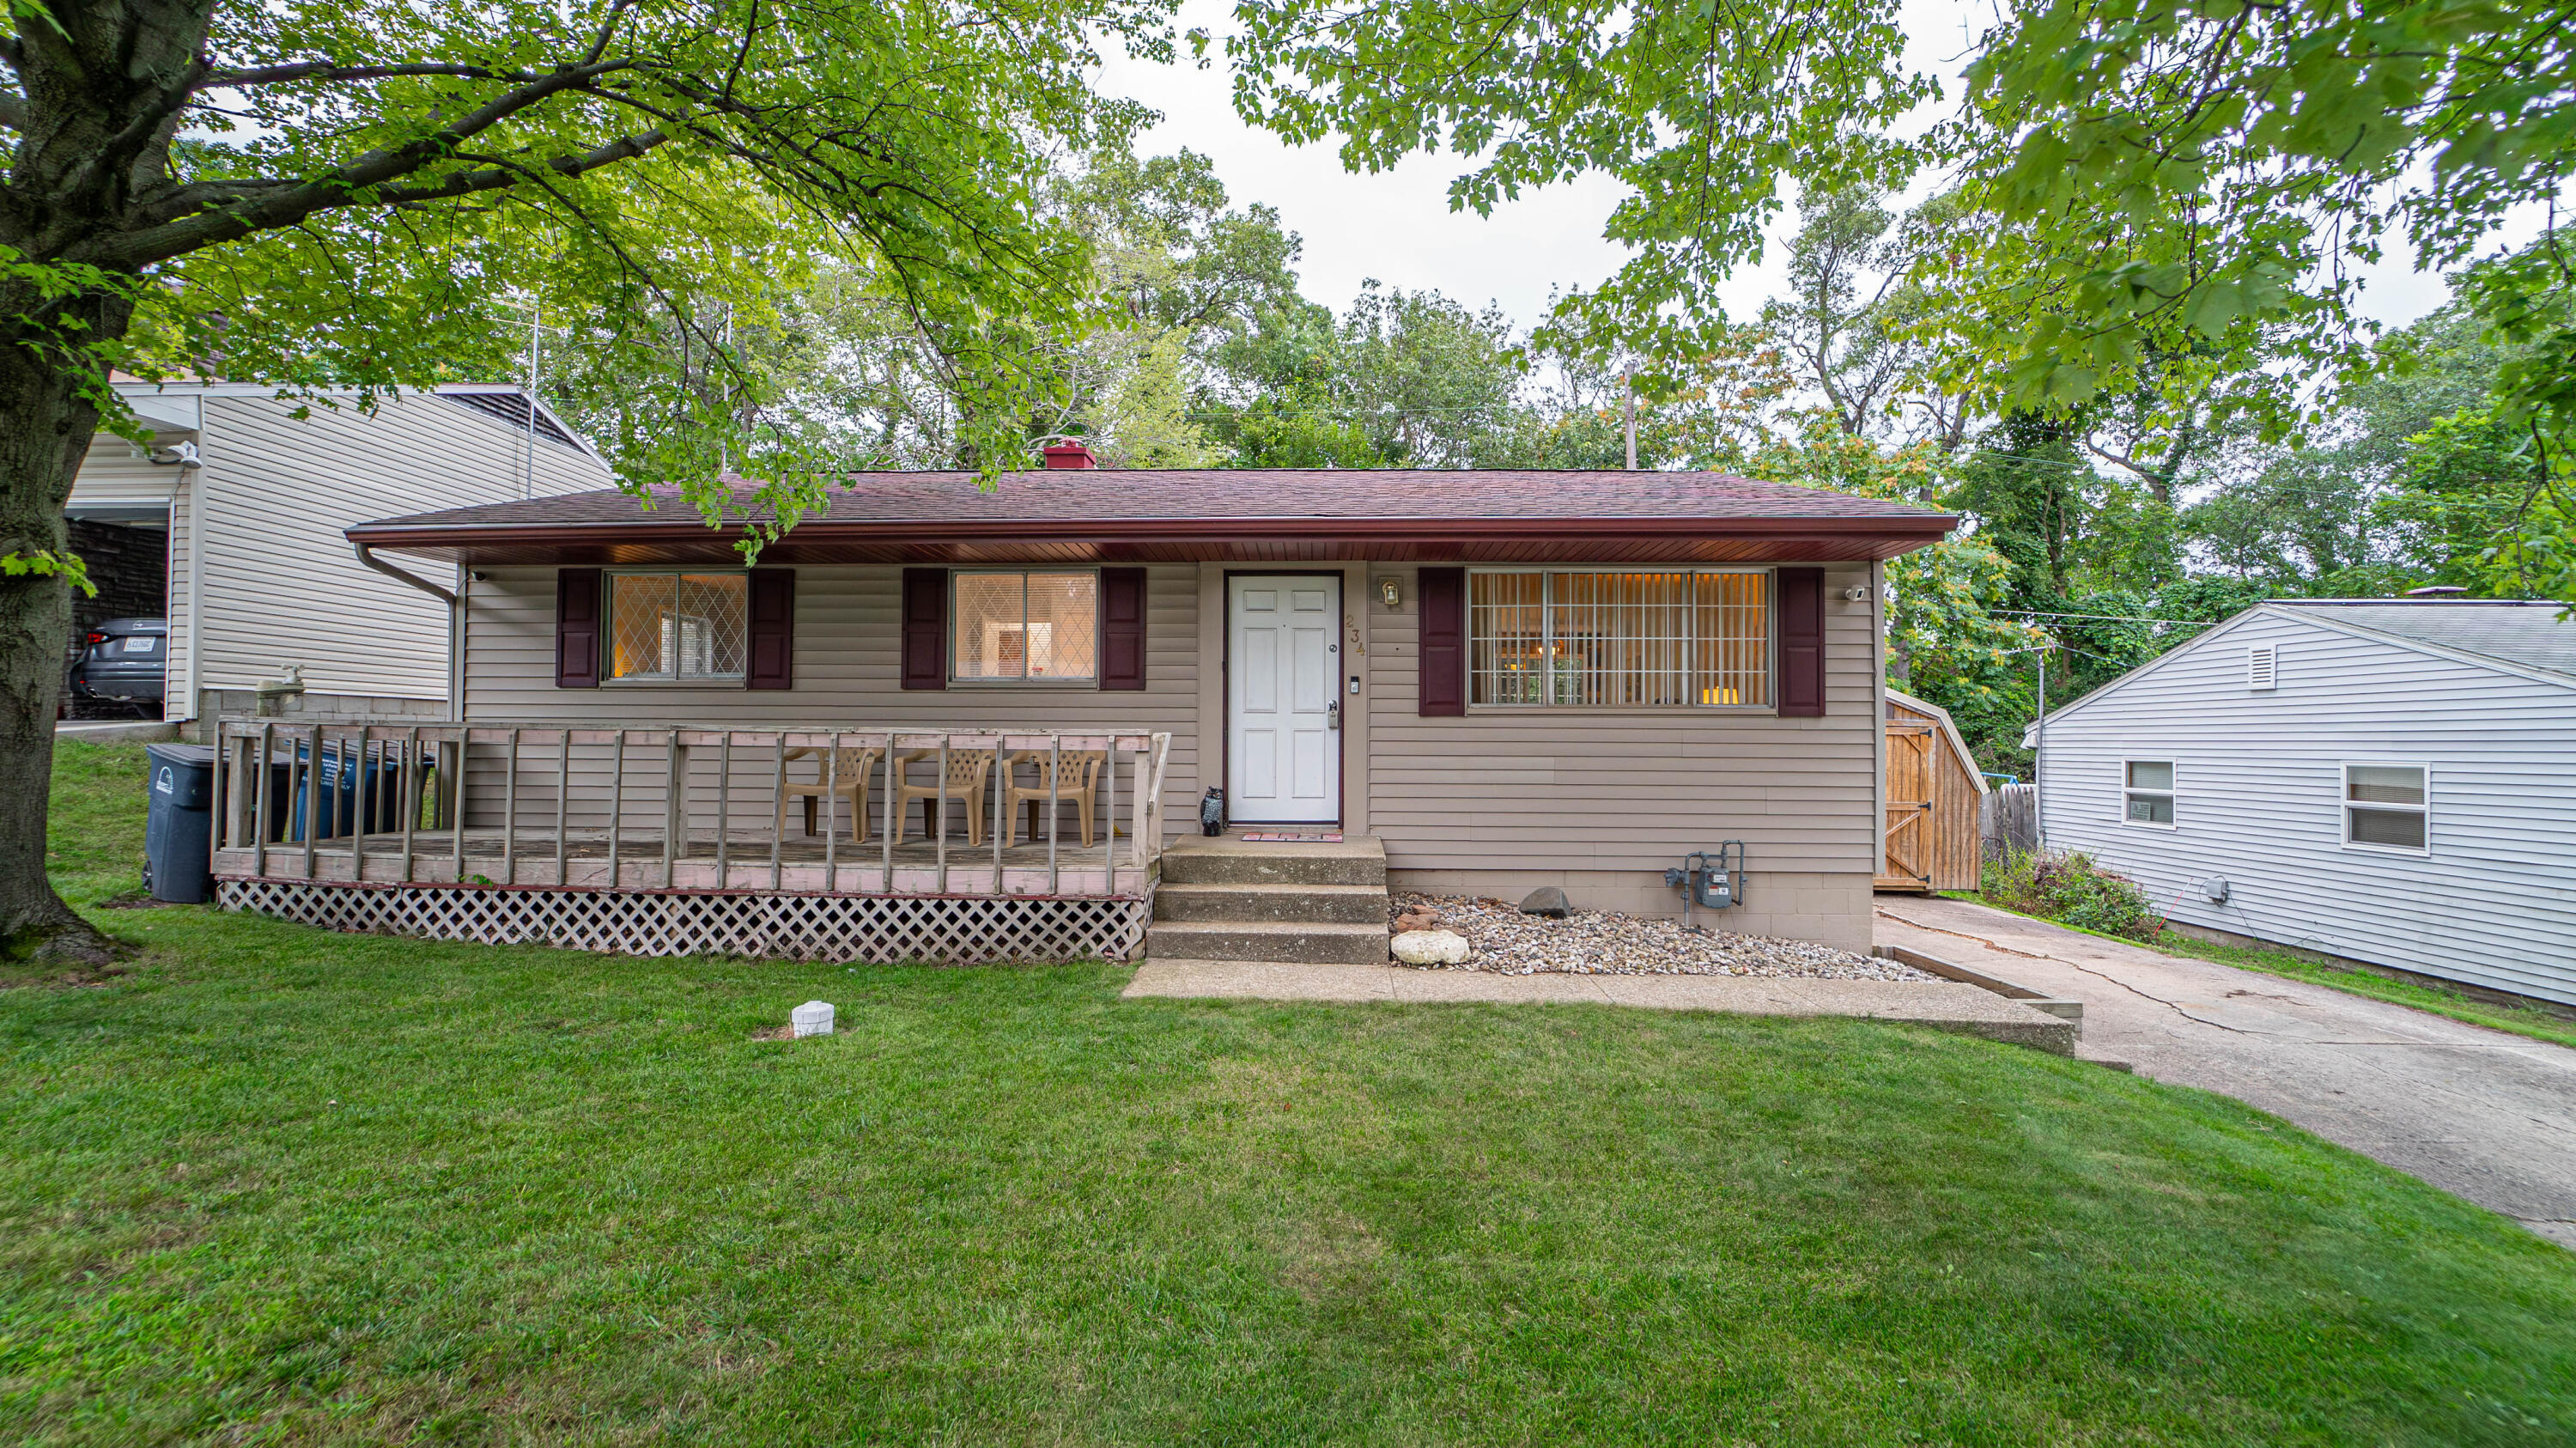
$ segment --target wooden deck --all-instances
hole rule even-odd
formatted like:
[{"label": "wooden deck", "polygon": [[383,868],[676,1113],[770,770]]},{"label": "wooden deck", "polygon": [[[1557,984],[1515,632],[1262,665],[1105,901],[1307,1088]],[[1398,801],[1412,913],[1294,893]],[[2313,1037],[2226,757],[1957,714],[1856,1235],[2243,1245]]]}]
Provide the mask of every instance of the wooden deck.
[{"label": "wooden deck", "polygon": [[[999,851],[1000,887],[992,840],[971,847],[961,832],[942,843],[913,836],[886,852],[882,839],[861,843],[837,837],[828,852],[823,839],[791,833],[776,843],[766,831],[694,832],[668,862],[658,832],[621,829],[613,868],[605,830],[569,830],[559,849],[553,831],[467,828],[460,872],[455,837],[447,830],[417,830],[410,835],[408,862],[401,832],[318,838],[309,854],[301,841],[271,843],[264,852],[245,847],[219,850],[213,863],[216,876],[296,881],[491,885],[591,890],[675,890],[858,894],[1140,897],[1159,863],[1133,864],[1125,839],[1082,847],[1078,835],[1060,839],[1051,864],[1047,843],[1023,841]],[[363,873],[352,866],[363,853]]]},{"label": "wooden deck", "polygon": [[[401,884],[613,892],[687,892],[1142,900],[1159,868],[1167,735],[701,728],[611,729],[488,725],[300,724],[231,719],[221,725],[212,865],[218,879],[303,884]],[[821,785],[841,757],[879,761],[857,784],[859,795],[821,813],[838,825],[829,835],[805,833],[797,787]],[[1081,845],[1074,799],[1000,797],[1015,779],[1039,779],[1087,756],[1094,844]],[[945,798],[948,836],[883,839],[888,825],[927,824],[951,762],[964,766],[958,792]],[[873,839],[853,838],[850,805],[863,804]],[[998,825],[1015,815],[1024,838],[997,848]],[[1053,817],[1058,839],[1026,838],[1031,823]],[[897,783],[914,796],[903,810],[886,804]],[[968,814],[988,828],[982,843],[969,842]]]}]

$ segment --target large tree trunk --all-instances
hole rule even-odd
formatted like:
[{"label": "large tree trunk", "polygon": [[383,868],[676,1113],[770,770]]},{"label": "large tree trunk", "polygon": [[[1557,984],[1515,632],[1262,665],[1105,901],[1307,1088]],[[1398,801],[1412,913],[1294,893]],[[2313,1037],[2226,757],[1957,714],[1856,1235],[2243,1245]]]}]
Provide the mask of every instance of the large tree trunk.
[{"label": "large tree trunk", "polygon": [[[70,585],[59,574],[0,573],[0,956],[94,963],[108,958],[113,944],[62,902],[46,875],[47,816],[55,723],[71,622]],[[23,560],[66,550],[64,507],[98,420],[97,408],[81,395],[76,363],[57,352],[62,332],[32,335],[19,323],[0,322],[0,552]],[[131,304],[114,296],[89,296],[49,309],[24,286],[0,282],[0,319],[76,312],[93,340],[121,338],[130,319]]]}]

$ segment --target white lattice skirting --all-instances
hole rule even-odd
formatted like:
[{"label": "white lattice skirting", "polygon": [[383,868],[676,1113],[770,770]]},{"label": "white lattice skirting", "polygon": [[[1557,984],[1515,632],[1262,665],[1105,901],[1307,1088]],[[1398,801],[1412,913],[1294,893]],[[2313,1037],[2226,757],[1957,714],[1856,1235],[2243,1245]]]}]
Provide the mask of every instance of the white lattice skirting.
[{"label": "white lattice skirting", "polygon": [[1151,902],[1137,899],[777,895],[621,892],[440,886],[369,886],[225,879],[217,886],[220,906],[339,931],[501,944],[535,944],[639,956],[722,954],[838,962],[961,964],[1133,959],[1141,951]]}]

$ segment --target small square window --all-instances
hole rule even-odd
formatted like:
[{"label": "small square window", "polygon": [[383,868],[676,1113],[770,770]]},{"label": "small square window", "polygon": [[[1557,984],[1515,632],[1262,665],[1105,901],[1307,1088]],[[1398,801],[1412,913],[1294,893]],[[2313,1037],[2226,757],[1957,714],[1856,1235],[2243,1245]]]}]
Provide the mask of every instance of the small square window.
[{"label": "small square window", "polygon": [[2429,770],[2422,765],[2348,764],[2344,768],[2344,840],[2347,845],[2420,853],[2429,849]]},{"label": "small square window", "polygon": [[2170,826],[2175,823],[2174,766],[2171,761],[2129,761],[2124,763],[2123,795],[2125,822]]}]

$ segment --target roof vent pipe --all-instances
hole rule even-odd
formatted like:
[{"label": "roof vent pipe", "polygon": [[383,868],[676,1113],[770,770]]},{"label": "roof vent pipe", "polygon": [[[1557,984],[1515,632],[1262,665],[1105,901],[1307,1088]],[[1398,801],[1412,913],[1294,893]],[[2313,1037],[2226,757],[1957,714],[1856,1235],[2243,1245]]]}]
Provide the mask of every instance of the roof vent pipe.
[{"label": "roof vent pipe", "polygon": [[1048,470],[1096,470],[1099,465],[1094,455],[1082,441],[1072,438],[1058,438],[1045,443],[1041,450],[1044,468]]}]

